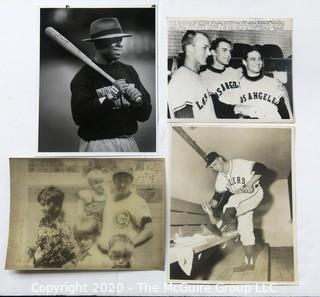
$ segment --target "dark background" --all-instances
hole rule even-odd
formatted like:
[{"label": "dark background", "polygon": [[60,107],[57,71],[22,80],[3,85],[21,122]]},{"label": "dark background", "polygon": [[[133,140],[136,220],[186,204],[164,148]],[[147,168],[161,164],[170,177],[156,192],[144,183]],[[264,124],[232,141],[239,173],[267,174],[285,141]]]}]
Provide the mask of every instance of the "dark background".
[{"label": "dark background", "polygon": [[137,142],[141,152],[156,152],[156,120],[155,77],[155,8],[96,8],[92,9],[84,8],[61,8],[57,9],[43,8],[40,11],[40,82],[39,115],[39,152],[78,152],[80,138],[77,134],[77,127],[73,121],[71,113],[71,101],[70,82],[79,69],[83,66],[83,62],[68,52],[45,35],[44,31],[47,26],[52,26],[69,40],[89,57],[93,58],[94,48],[90,42],[82,42],[81,40],[89,37],[89,30],[91,22],[99,18],[110,17],[117,17],[124,32],[131,33],[133,37],[123,39],[123,51],[120,60],[125,63],[132,65],[138,73],[143,84],[151,96],[153,110],[149,120],[143,123],[139,123],[139,128],[134,137]]}]

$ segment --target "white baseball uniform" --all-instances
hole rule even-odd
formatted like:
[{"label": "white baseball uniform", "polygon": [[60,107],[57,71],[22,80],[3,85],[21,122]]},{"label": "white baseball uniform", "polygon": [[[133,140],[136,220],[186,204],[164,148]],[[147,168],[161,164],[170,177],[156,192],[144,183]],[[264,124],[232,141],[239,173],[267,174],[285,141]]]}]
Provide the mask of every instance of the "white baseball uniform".
[{"label": "white baseball uniform", "polygon": [[228,67],[223,70],[219,70],[209,66],[205,71],[200,73],[200,76],[205,85],[208,90],[209,94],[213,96],[214,100],[218,100],[226,104],[234,105],[238,103],[239,93],[238,94],[239,88],[239,82],[242,72],[231,67]]},{"label": "white baseball uniform", "polygon": [[279,112],[280,104],[284,105],[280,101],[281,98],[285,98],[285,87],[279,83],[276,79],[266,76],[255,78],[251,78],[247,76],[243,76],[240,81],[240,99],[239,106],[237,106],[235,110],[247,117],[260,119],[266,121],[278,121],[282,119],[282,118]]},{"label": "white baseball uniform", "polygon": [[142,221],[145,219],[149,219],[151,222],[151,215],[149,207],[147,203],[144,199],[137,195],[136,193],[132,192],[130,195],[120,200],[115,200],[114,197],[110,197],[108,196],[104,210],[103,219],[103,224],[99,241],[100,243],[105,245],[111,237],[117,234],[124,234],[128,235],[132,240],[140,233],[144,226]]},{"label": "white baseball uniform", "polygon": [[255,245],[255,240],[253,224],[253,211],[260,203],[263,198],[263,191],[258,181],[253,185],[254,191],[251,193],[238,193],[238,190],[248,183],[248,181],[256,174],[253,170],[254,161],[250,161],[239,159],[229,160],[230,169],[226,175],[220,171],[216,179],[215,186],[216,191],[220,193],[227,191],[232,193],[227,203],[224,207],[223,212],[229,207],[233,207],[237,210],[238,230],[240,235],[240,239],[243,245]]},{"label": "white baseball uniform", "polygon": [[194,117],[195,120],[203,122],[204,121],[211,121],[216,118],[214,109],[212,101],[198,74],[187,68],[188,67],[181,66],[173,75],[171,80],[169,84],[169,104],[170,112],[173,119],[175,117],[174,113],[182,109],[188,105],[192,106]]}]

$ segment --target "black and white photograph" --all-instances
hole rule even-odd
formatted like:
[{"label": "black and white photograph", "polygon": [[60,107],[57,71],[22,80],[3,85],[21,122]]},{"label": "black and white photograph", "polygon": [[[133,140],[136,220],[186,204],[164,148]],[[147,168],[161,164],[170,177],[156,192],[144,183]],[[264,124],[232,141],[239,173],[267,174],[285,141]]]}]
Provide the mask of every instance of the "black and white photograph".
[{"label": "black and white photograph", "polygon": [[184,125],[171,127],[171,179],[170,244],[169,253],[171,282],[219,283],[264,283],[293,284],[297,283],[295,253],[295,244],[294,173],[292,167],[293,129],[289,127],[283,128],[279,125],[270,127],[264,126],[197,126]]},{"label": "black and white photograph", "polygon": [[75,270],[164,270],[164,200],[165,194],[164,159],[40,159],[10,159],[11,183],[10,228],[6,264],[6,269],[15,270],[48,270],[52,269]]},{"label": "black and white photograph", "polygon": [[98,153],[103,152],[126,153],[153,153],[157,152],[156,143],[156,21],[156,7],[95,8],[40,8],[40,70],[38,152],[65,152]]},{"label": "black and white photograph", "polygon": [[292,85],[292,19],[282,19],[236,18],[232,19],[168,18],[168,118],[177,121],[210,122],[224,121],[241,122],[248,122],[289,123],[294,121],[293,112]]}]

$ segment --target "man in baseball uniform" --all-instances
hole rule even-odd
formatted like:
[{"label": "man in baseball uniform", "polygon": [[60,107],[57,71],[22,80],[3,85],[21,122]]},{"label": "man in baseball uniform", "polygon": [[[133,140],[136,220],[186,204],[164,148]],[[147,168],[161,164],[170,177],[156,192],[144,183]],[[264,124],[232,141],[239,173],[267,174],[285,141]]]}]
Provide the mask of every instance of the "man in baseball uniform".
[{"label": "man in baseball uniform", "polygon": [[235,112],[243,117],[241,118],[258,119],[270,122],[285,119],[290,119],[292,116],[290,105],[287,92],[282,83],[273,78],[264,75],[263,70],[263,62],[260,47],[256,45],[249,48],[244,55],[243,63],[245,67],[243,75],[240,81],[240,102],[235,108]]},{"label": "man in baseball uniform", "polygon": [[217,118],[238,118],[239,116],[234,113],[235,104],[237,104],[239,100],[239,81],[242,74],[242,70],[233,68],[228,66],[231,58],[232,44],[230,41],[224,38],[218,38],[213,40],[210,48],[211,56],[208,60],[208,64],[205,70],[200,73],[201,78],[209,93],[212,99]]},{"label": "man in baseball uniform", "polygon": [[142,122],[147,120],[151,113],[151,106],[150,97],[140,80],[139,76],[133,67],[118,61],[120,57],[122,49],[122,39],[132,35],[123,33],[120,24],[116,18],[103,18],[93,22],[90,27],[90,38],[82,40],[93,43],[95,49],[94,62],[98,64],[102,69],[116,80],[113,84],[90,67],[86,65],[76,74],[71,83],[71,91],[72,93],[71,104],[73,119],[78,126],[78,134],[81,138],[79,151],[83,152],[135,152],[139,151],[138,147],[132,136],[138,130],[138,121]]},{"label": "man in baseball uniform", "polygon": [[121,234],[126,234],[131,239],[134,246],[138,246],[141,245],[153,237],[152,219],[149,207],[145,200],[134,192],[132,189],[133,181],[133,175],[128,171],[120,169],[113,173],[114,195],[107,196],[106,204],[103,215],[103,224],[99,241],[101,246],[105,246],[114,235]]},{"label": "man in baseball uniform", "polygon": [[173,75],[170,81],[168,89],[169,93],[169,107],[172,118],[192,118],[199,121],[211,121],[216,118],[212,102],[208,95],[206,88],[202,84],[200,77],[198,73],[201,66],[206,64],[206,60],[210,53],[209,50],[209,40],[206,33],[191,30],[186,32],[182,38],[182,49],[185,55],[184,63]]},{"label": "man in baseball uniform", "polygon": [[[209,216],[211,223],[214,224],[223,232],[227,225],[236,218],[238,224],[237,229],[240,235],[240,239],[243,246],[245,255],[244,262],[238,267],[233,268],[235,272],[240,272],[254,269],[254,257],[255,239],[253,221],[253,213],[263,198],[263,190],[259,183],[260,177],[266,172],[266,167],[262,164],[257,162],[240,159],[226,160],[216,152],[212,152],[207,155],[207,167],[210,167],[218,173],[215,184],[215,193],[213,198],[208,202],[203,204],[202,207]],[[229,193],[227,201],[224,202],[221,219],[217,218],[211,208],[216,209],[222,197],[225,193]]]}]

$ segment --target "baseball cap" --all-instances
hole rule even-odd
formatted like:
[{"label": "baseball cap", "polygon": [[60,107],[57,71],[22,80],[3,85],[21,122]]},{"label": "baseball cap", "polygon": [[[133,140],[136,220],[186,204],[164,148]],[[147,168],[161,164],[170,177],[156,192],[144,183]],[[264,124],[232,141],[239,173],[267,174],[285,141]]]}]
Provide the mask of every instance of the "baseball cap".
[{"label": "baseball cap", "polygon": [[127,175],[131,176],[132,180],[133,178],[133,174],[132,170],[118,169],[116,169],[113,173],[113,178],[117,177],[115,176],[123,175]]},{"label": "baseball cap", "polygon": [[208,167],[216,158],[220,156],[218,153],[214,152],[210,152],[206,157],[207,166],[205,167]]}]

